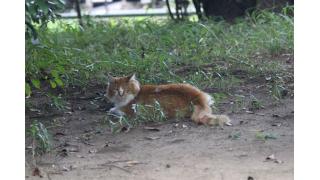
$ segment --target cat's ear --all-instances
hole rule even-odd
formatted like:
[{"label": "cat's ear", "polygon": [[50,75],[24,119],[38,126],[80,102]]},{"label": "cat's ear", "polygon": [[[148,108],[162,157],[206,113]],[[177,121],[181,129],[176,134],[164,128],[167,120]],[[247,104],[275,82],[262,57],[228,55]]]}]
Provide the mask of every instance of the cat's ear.
[{"label": "cat's ear", "polygon": [[108,77],[108,83],[110,83],[114,82],[114,77],[109,74],[107,75]]},{"label": "cat's ear", "polygon": [[135,80],[136,80],[136,76],[135,73],[129,76],[127,76],[128,81]]}]

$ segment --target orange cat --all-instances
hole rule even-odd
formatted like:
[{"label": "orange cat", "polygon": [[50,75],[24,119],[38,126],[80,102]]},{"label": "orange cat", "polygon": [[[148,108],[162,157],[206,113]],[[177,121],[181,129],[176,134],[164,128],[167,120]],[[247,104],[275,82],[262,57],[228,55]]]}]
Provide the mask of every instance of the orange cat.
[{"label": "orange cat", "polygon": [[173,118],[178,114],[187,117],[191,117],[192,120],[198,124],[215,125],[223,126],[223,123],[230,124],[230,119],[224,115],[216,115],[212,114],[211,106],[213,103],[211,96],[195,87],[188,84],[178,84],[156,85],[140,85],[139,81],[136,80],[135,75],[124,77],[109,77],[109,80],[106,93],[106,97],[116,105],[109,111],[119,115],[126,115],[130,117],[135,116],[134,104],[153,105],[156,99],[159,103],[167,118]]}]

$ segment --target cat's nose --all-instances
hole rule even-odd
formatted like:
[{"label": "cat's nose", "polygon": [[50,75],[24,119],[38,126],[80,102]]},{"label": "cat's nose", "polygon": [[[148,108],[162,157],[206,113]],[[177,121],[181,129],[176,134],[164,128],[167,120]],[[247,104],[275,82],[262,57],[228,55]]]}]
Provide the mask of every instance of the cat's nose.
[{"label": "cat's nose", "polygon": [[121,86],[118,91],[119,96],[121,96],[121,98],[124,94],[124,90]]}]

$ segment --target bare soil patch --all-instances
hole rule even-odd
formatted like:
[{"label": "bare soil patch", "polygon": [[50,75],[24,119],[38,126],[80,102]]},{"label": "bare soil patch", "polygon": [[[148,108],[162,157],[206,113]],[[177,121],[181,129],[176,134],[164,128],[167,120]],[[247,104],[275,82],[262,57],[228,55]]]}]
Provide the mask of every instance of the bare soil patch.
[{"label": "bare soil patch", "polygon": [[[104,121],[106,115],[105,110],[112,106],[102,100],[94,101],[99,105],[94,105],[91,100],[100,96],[94,90],[86,97],[70,98],[69,102],[71,107],[70,113],[47,115],[42,116],[34,112],[27,112],[26,127],[31,117],[45,119],[49,125],[49,130],[53,137],[54,149],[49,153],[38,158],[38,165],[44,179],[148,179],[247,179],[251,177],[255,179],[282,179],[293,179],[293,131],[294,123],[293,98],[289,97],[276,104],[263,90],[257,92],[255,96],[264,101],[264,108],[253,112],[244,109],[234,113],[229,112],[230,99],[220,104],[220,110],[229,114],[233,121],[233,126],[228,126],[223,129],[196,125],[188,119],[177,121],[172,120],[161,124],[148,124],[134,128],[127,132],[112,134]],[[26,164],[26,179],[39,179],[39,176],[32,176],[32,166]],[[31,161],[30,150],[26,149],[26,156],[27,162]],[[246,92],[250,86],[245,86],[241,92]],[[261,139],[264,134],[270,138]],[[31,145],[27,138],[26,146]],[[155,128],[149,130],[146,126]],[[41,99],[40,106],[45,100]],[[266,160],[271,155],[272,159]],[[97,94],[95,98],[92,94]]]}]

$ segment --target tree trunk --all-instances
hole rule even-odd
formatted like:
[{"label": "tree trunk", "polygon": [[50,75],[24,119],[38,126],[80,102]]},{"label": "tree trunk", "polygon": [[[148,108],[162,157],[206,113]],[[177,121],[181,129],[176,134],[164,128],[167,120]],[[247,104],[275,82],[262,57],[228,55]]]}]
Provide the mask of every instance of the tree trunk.
[{"label": "tree trunk", "polygon": [[80,26],[83,27],[83,25],[81,13],[80,5],[79,0],[75,0],[75,7],[77,14],[77,18],[78,16]]},{"label": "tree trunk", "polygon": [[239,17],[245,15],[247,11],[248,12],[257,8],[263,9],[267,8],[271,8],[274,10],[279,9],[283,9],[281,8],[288,4],[292,5],[294,4],[294,0],[193,0],[194,5],[196,10],[196,12],[200,20],[202,17],[201,7],[202,5],[204,11],[204,15],[208,17],[219,17],[224,19],[228,21],[231,21],[237,17]]},{"label": "tree trunk", "polygon": [[193,4],[194,4],[196,10],[196,14],[197,14],[199,20],[202,20],[203,18],[201,10],[201,6],[200,1],[202,0],[193,0]]},{"label": "tree trunk", "polygon": [[245,15],[246,11],[246,10],[250,9],[255,8],[257,3],[256,0],[202,0],[203,7],[205,15],[208,17],[220,17],[228,21],[232,21],[234,18],[239,17]]}]

